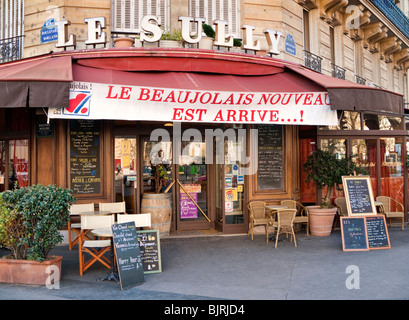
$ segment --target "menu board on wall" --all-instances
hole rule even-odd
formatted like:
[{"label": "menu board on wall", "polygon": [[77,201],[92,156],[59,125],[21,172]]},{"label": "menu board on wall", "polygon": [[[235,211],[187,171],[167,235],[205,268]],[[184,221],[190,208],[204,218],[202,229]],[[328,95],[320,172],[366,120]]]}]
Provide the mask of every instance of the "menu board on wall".
[{"label": "menu board on wall", "polygon": [[257,184],[257,189],[260,190],[283,189],[283,127],[279,125],[258,125],[258,161]]},{"label": "menu board on wall", "polygon": [[70,120],[70,174],[71,188],[75,194],[99,194],[101,190],[100,153],[100,123],[92,120]]}]

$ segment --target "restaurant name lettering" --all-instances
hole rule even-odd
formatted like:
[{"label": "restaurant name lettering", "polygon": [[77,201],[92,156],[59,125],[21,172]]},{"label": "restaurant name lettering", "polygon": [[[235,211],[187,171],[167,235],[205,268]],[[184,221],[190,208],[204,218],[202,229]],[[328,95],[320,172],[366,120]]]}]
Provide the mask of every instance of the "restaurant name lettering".
[{"label": "restaurant name lettering", "polygon": [[[181,21],[181,34],[184,41],[191,44],[196,44],[202,39],[202,24],[206,22],[204,18],[196,18],[184,16],[180,16],[178,21]],[[162,35],[163,31],[160,27],[159,19],[155,16],[151,15],[147,15],[142,18],[140,22],[140,40],[152,43],[159,41]],[[106,44],[106,32],[102,31],[106,26],[105,17],[85,18],[84,20],[87,25],[87,30],[88,38],[85,42],[86,45]],[[225,28],[228,24],[228,21],[218,20],[214,20],[213,24],[215,28],[214,46],[229,47],[233,47],[233,35],[226,35]],[[70,21],[64,20],[55,22],[58,29],[58,41],[56,45],[57,48],[64,48],[76,45],[76,37],[72,34],[68,35],[68,28]],[[254,40],[253,36],[254,26],[242,24],[243,36],[243,49],[257,51],[261,51],[260,40]],[[282,36],[282,32],[277,31],[270,29],[265,29],[263,32],[269,47],[266,53],[276,55],[280,54],[278,47]],[[192,23],[196,24],[197,35],[191,38],[191,29]]]}]

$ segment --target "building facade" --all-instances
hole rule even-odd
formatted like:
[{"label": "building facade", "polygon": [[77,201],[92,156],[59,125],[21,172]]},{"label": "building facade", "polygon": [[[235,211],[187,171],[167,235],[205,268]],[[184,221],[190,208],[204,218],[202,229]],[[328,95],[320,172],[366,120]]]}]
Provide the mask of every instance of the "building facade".
[{"label": "building facade", "polygon": [[[312,81],[314,74],[340,80],[337,90],[347,83],[369,86],[379,92],[395,92],[408,102],[409,38],[408,1],[325,0],[255,1],[229,0],[220,1],[190,0],[133,1],[129,0],[77,1],[22,1],[0,0],[0,62],[24,61],[44,56],[73,59],[71,92],[105,92],[105,97],[126,100],[132,86],[192,89],[208,91],[227,88],[232,92],[242,92],[238,99],[244,106],[246,94],[265,85],[265,92],[319,92],[319,81],[295,84],[304,71],[291,76],[294,81],[268,84],[269,78],[255,82],[254,77],[277,74],[287,67],[293,71],[297,65],[303,66]],[[351,156],[370,173],[374,194],[391,196],[405,204],[405,213],[409,209],[407,161],[408,151],[405,109],[396,100],[380,105],[364,95],[355,95],[350,91],[337,91],[336,122],[302,122],[303,114],[298,117],[298,123],[285,124],[274,121],[271,113],[269,123],[252,122],[249,109],[226,121],[192,122],[193,114],[174,112],[172,128],[167,126],[172,119],[164,117],[149,104],[141,105],[142,111],[134,116],[125,112],[120,116],[113,114],[85,121],[80,117],[53,116],[46,104],[31,108],[33,89],[29,89],[27,107],[0,108],[0,192],[15,185],[54,184],[73,189],[79,203],[125,201],[129,213],[141,212],[143,194],[152,190],[156,156],[164,166],[168,179],[162,190],[174,182],[169,191],[172,201],[172,230],[216,230],[226,233],[246,232],[248,228],[248,202],[254,199],[276,204],[285,199],[294,199],[306,204],[319,203],[322,197],[313,184],[306,184],[302,166],[308,155],[317,148],[330,150],[340,157]],[[211,49],[204,49],[193,41],[198,24],[190,23],[191,44],[181,44],[182,48],[166,49],[164,39],[151,42],[137,40],[154,35],[155,30],[147,30],[142,19],[147,16],[156,17],[155,23],[165,34],[174,35],[183,27],[180,17],[203,18],[205,23],[224,31],[225,36],[220,44],[216,38]],[[119,49],[115,44],[117,39],[125,36],[136,39],[132,49]],[[257,171],[253,172],[242,166],[253,153],[258,155]],[[225,42],[229,35],[243,42],[237,54]],[[216,136],[206,140],[206,134],[215,133],[221,129],[225,138],[220,149]],[[42,92],[53,100],[53,89],[49,86]],[[160,91],[162,95],[162,100],[170,100],[172,92]],[[59,70],[44,69],[51,79]],[[234,96],[225,96],[223,103],[228,104]],[[251,129],[258,129],[258,136],[251,136]],[[217,77],[209,79],[202,77],[203,73]],[[169,139],[165,142],[163,130],[167,130]],[[149,100],[159,98],[158,90]],[[153,138],[152,133],[160,135],[162,140]],[[154,118],[146,116],[150,111],[154,112]]]}]

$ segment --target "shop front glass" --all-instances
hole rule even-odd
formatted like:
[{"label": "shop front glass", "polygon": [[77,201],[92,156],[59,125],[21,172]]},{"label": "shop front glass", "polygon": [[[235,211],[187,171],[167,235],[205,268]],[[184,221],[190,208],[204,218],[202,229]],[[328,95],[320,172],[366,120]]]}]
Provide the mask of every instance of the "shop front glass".
[{"label": "shop front glass", "polygon": [[28,147],[28,139],[14,139],[12,140],[0,140],[0,191],[9,190],[15,188],[27,187],[29,185],[28,168],[29,161],[28,156],[29,152]]},{"label": "shop front glass", "polygon": [[373,193],[375,196],[378,191],[376,162],[377,156],[377,139],[351,139],[352,147],[352,159],[359,167],[363,168],[370,177]]}]

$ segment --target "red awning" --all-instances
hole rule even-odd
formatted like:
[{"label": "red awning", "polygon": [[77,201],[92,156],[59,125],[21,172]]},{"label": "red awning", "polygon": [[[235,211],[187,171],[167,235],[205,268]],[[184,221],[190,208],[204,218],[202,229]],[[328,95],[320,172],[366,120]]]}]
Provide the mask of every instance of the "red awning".
[{"label": "red awning", "polygon": [[69,99],[69,84],[73,81],[72,74],[72,60],[70,56],[54,57],[50,55],[36,57],[8,63],[0,64],[0,101],[0,108],[37,107],[68,107]]},{"label": "red awning", "polygon": [[367,86],[328,76],[318,73],[301,66],[286,65],[286,68],[293,71],[311,81],[319,85],[328,92],[331,105],[331,109],[335,110],[378,111],[393,112],[391,113],[403,114],[404,109],[403,102],[403,96],[400,94],[385,90]]}]

